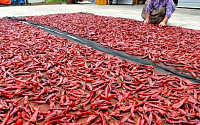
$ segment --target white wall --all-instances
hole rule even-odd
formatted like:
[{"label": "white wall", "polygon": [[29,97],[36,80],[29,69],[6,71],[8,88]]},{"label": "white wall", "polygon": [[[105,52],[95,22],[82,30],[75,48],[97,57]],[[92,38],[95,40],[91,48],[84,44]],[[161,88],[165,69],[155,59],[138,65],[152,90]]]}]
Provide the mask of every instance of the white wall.
[{"label": "white wall", "polygon": [[176,7],[180,7],[193,8],[200,8],[200,0],[178,0],[178,6]]},{"label": "white wall", "polygon": [[[118,4],[132,4],[133,2],[133,0],[118,0]],[[112,4],[116,4],[116,0],[113,0]]]}]

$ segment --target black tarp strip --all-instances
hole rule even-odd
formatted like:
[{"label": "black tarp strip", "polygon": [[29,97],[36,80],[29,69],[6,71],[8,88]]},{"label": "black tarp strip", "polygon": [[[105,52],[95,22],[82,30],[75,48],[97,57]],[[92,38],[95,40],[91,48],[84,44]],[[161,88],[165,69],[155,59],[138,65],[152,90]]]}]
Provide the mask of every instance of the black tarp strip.
[{"label": "black tarp strip", "polygon": [[70,34],[62,31],[55,28],[51,28],[50,26],[43,25],[33,22],[16,18],[14,17],[6,17],[11,20],[21,21],[35,27],[38,27],[44,31],[54,35],[59,36],[63,38],[66,38],[71,41],[82,44],[89,46],[87,47],[92,47],[93,49],[98,50],[102,52],[105,52],[109,54],[114,55],[122,59],[128,60],[135,63],[140,64],[147,65],[151,65],[155,67],[157,71],[163,72],[164,73],[169,74],[169,73],[180,77],[183,78],[185,78],[193,82],[200,83],[200,79],[192,78],[194,77],[184,74],[182,74],[177,71],[172,70],[158,65],[150,60],[140,59],[135,56],[127,54],[121,51],[119,51],[112,49],[106,48],[99,44],[94,41],[88,40],[80,37],[76,35]]}]

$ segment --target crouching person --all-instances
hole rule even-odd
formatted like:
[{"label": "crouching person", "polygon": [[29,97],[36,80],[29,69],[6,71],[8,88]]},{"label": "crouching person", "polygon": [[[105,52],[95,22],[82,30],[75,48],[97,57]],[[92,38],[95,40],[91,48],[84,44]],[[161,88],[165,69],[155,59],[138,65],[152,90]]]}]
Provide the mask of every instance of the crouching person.
[{"label": "crouching person", "polygon": [[151,23],[155,24],[159,24],[160,27],[165,26],[167,24],[168,20],[171,16],[174,11],[175,11],[175,7],[176,7],[174,2],[172,1],[174,0],[147,0],[145,3],[145,5],[142,11],[142,14],[141,15],[144,20],[144,24],[147,24]]}]

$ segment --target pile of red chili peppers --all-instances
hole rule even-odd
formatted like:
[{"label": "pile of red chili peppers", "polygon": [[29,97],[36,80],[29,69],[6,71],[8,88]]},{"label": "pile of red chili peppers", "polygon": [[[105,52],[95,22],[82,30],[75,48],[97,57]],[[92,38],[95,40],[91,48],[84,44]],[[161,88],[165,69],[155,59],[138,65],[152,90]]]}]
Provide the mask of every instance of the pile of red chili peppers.
[{"label": "pile of red chili peppers", "polygon": [[155,124],[159,125],[164,123],[171,124],[200,124],[200,85],[178,77],[155,72],[154,67],[145,65],[137,65],[131,62],[126,61],[91,48],[74,43],[67,40],[47,33],[37,28],[18,22],[5,19],[0,19],[0,70],[0,115],[1,125],[37,125],[41,124],[48,125],[54,124],[65,125],[118,125],[125,124],[148,125]]},{"label": "pile of red chili peppers", "polygon": [[194,30],[186,29],[178,27],[167,26],[159,29],[158,25],[144,25],[143,22],[138,21],[130,19],[100,16],[91,14],[77,13],[73,13],[71,14],[58,14],[41,16],[31,17],[26,17],[23,19],[30,20],[36,22],[40,24],[47,25],[69,33],[75,34],[88,39],[96,41],[105,47],[111,48],[116,50],[120,50],[125,52],[128,54],[138,56],[144,56],[141,58],[147,58],[151,60],[156,63],[161,62],[168,66],[172,66],[178,70],[188,71],[185,73],[192,76],[195,78],[200,78],[200,30]]}]

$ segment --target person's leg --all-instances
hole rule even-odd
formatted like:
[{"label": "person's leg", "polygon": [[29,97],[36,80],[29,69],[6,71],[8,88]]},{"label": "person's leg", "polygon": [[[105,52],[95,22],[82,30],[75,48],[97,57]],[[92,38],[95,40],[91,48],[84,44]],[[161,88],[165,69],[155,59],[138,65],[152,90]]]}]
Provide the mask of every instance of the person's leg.
[{"label": "person's leg", "polygon": [[[150,23],[157,24],[158,24],[165,18],[166,12],[166,7],[162,7],[157,10],[153,10],[150,15]],[[146,8],[149,2],[149,0],[146,1],[141,14],[142,17],[145,21],[147,13],[146,12]]]},{"label": "person's leg", "polygon": [[162,7],[157,10],[153,10],[151,13],[150,18],[150,23],[157,24],[158,24],[165,18],[166,12],[166,7]]},{"label": "person's leg", "polygon": [[158,23],[162,22],[166,15],[166,7],[162,7],[160,8],[159,9],[159,14]]}]

